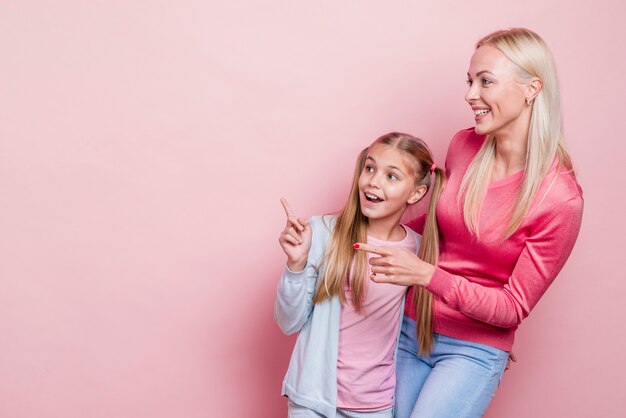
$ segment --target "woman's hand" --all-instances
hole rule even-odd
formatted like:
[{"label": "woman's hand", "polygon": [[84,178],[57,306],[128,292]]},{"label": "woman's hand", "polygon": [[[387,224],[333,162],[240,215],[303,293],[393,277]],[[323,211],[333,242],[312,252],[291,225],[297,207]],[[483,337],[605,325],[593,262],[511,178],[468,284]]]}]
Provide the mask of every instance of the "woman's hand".
[{"label": "woman's hand", "polygon": [[391,247],[375,246],[367,244],[358,243],[354,245],[356,249],[378,255],[369,258],[369,262],[372,274],[370,278],[375,282],[382,283],[388,283],[406,286],[426,286],[429,282],[435,270],[435,266],[425,262],[418,257],[413,253],[405,249],[396,247]]},{"label": "woman's hand", "polygon": [[279,242],[283,250],[287,256],[287,266],[291,271],[296,272],[302,271],[305,268],[307,261],[312,239],[312,230],[308,219],[304,218],[297,218],[290,206],[285,198],[281,198],[281,203],[286,213],[287,219],[286,225],[279,238]]}]

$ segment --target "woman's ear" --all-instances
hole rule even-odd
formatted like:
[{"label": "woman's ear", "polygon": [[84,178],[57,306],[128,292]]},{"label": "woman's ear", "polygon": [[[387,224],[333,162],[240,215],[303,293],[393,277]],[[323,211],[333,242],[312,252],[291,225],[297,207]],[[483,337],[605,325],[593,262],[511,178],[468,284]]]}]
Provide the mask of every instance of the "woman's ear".
[{"label": "woman's ear", "polygon": [[418,202],[425,195],[427,191],[427,187],[425,185],[421,185],[417,187],[416,188],[407,201],[408,204],[413,204]]},{"label": "woman's ear", "polygon": [[526,93],[526,103],[530,105],[534,100],[541,90],[543,85],[542,81],[538,78],[534,78],[527,84]]}]

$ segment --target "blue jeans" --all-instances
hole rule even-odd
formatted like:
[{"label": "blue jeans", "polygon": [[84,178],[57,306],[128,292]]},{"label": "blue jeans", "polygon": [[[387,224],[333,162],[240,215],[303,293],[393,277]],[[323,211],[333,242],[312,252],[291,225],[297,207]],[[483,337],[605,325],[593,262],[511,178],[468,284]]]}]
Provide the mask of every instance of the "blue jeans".
[{"label": "blue jeans", "polygon": [[509,353],[486,345],[469,342],[435,333],[435,343],[429,356],[419,356],[415,321],[405,315],[403,321],[396,361],[396,378],[395,418],[449,418],[482,417],[494,395],[507,364]]},{"label": "blue jeans", "polygon": [[[365,412],[348,411],[338,408],[336,418],[393,418],[393,408],[389,408],[381,411]],[[289,400],[288,401],[288,418],[324,418],[323,415],[307,408],[296,404]]]}]

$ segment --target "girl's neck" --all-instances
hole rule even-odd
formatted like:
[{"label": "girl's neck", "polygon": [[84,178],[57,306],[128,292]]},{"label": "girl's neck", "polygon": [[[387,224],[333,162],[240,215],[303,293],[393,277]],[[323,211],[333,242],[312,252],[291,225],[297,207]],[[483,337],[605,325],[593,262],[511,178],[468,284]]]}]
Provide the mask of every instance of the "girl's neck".
[{"label": "girl's neck", "polygon": [[402,241],[406,236],[406,230],[400,225],[399,220],[382,220],[370,219],[368,223],[367,232],[368,235],[383,241]]}]

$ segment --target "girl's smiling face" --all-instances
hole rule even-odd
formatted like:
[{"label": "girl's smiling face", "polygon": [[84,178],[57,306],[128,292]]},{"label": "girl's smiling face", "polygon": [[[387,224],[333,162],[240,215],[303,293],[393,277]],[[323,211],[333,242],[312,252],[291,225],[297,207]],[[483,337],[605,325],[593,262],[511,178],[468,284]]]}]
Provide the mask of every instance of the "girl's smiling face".
[{"label": "girl's smiling face", "polygon": [[362,172],[359,177],[359,189],[360,203],[362,214],[372,220],[393,220],[398,223],[408,204],[416,203],[426,191],[426,186],[416,186],[416,179],[414,170],[409,163],[408,158],[403,152],[393,147],[384,144],[376,143],[370,147]]},{"label": "girl's smiling face", "polygon": [[530,108],[526,101],[528,83],[521,80],[520,74],[513,63],[498,49],[489,45],[483,45],[476,50],[471,59],[468,75],[468,83],[469,87],[465,97],[474,112],[476,127],[476,133],[483,135],[505,136],[519,129],[527,129],[530,118]]}]

